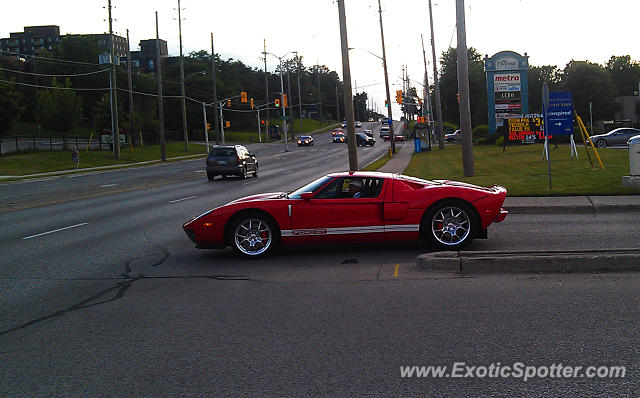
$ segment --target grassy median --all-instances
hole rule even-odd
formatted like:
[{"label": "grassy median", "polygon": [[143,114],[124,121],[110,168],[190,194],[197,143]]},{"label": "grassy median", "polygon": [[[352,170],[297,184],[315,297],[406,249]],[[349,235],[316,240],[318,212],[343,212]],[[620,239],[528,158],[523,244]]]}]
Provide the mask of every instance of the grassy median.
[{"label": "grassy median", "polygon": [[[71,150],[63,151],[53,151],[37,150],[24,153],[0,156],[0,176],[17,176],[47,172],[67,170],[73,169]],[[106,150],[99,151],[93,150],[87,151],[80,148],[79,155],[79,168],[85,168],[105,166],[120,164],[130,164],[138,162],[156,160],[160,160],[160,145],[146,145],[142,147],[122,147],[120,159],[114,159],[112,151]],[[205,154],[205,147],[201,145],[190,143],[188,152],[184,152],[184,142],[167,142],[166,158],[192,155]]]},{"label": "grassy median", "polygon": [[539,144],[508,147],[504,154],[501,147],[489,145],[474,147],[474,155],[475,177],[463,177],[461,145],[448,145],[444,151],[439,151],[436,146],[433,151],[414,154],[405,174],[427,179],[451,179],[485,186],[500,185],[507,187],[510,196],[586,195],[609,195],[640,194],[640,189],[622,188],[621,181],[622,175],[629,175],[629,153],[627,149],[616,149],[608,148],[598,151],[605,167],[604,172],[599,168],[592,151],[590,152],[597,169],[591,169],[584,147],[578,147],[579,159],[571,159],[569,146],[561,146],[556,149],[550,148],[552,186],[549,190],[547,163],[543,156],[543,146]]}]

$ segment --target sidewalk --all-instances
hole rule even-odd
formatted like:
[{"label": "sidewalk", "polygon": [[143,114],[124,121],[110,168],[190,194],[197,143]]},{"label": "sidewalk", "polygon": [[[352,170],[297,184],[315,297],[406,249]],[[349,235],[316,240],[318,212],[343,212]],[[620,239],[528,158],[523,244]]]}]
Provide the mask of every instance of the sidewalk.
[{"label": "sidewalk", "polygon": [[[631,212],[640,211],[640,195],[614,196],[599,196],[584,195],[580,196],[554,196],[532,197],[506,197],[503,207],[513,214],[534,214],[557,213],[591,213],[614,212]],[[414,151],[413,141],[406,141],[403,145],[397,146],[398,152],[382,167],[377,171],[393,173],[403,173],[410,161]]]}]

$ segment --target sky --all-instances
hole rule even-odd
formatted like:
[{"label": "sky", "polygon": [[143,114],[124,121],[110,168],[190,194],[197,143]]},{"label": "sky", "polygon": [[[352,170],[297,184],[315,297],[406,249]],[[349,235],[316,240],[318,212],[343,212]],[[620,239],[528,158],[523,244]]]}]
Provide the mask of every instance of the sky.
[{"label": "sky", "polygon": [[[530,66],[556,65],[562,68],[571,60],[586,60],[603,64],[613,55],[630,55],[633,60],[640,60],[637,21],[640,11],[640,0],[465,0],[467,45],[489,56],[505,49],[529,55]],[[307,67],[319,62],[342,75],[342,65],[337,1],[333,0],[254,0],[232,1],[208,0],[181,0],[183,51],[211,50],[210,34],[214,34],[215,50],[223,59],[232,58],[262,69],[263,39],[267,41],[267,51],[281,56],[291,51],[298,51]],[[420,92],[424,74],[421,33],[424,37],[430,81],[433,82],[428,5],[428,0],[381,0],[392,102],[396,90],[401,89],[402,66],[407,65],[409,77]],[[29,0],[20,2],[4,0],[0,17],[0,37],[8,37],[10,32],[22,32],[24,26],[45,25],[60,25],[61,34],[101,33],[108,30],[106,0]],[[383,112],[385,95],[383,70],[380,60],[366,52],[382,55],[377,0],[345,0],[349,47],[356,48],[350,52],[350,64],[353,86],[367,93],[379,111]],[[179,55],[177,9],[179,0],[112,0],[115,32],[125,37],[128,28],[133,50],[137,49],[140,40],[155,38],[155,11],[158,11],[160,37],[168,42],[170,55]],[[456,15],[455,0],[432,0],[436,53],[437,57],[450,46],[456,47],[455,23]],[[273,72],[277,65],[276,57],[268,57],[268,69]],[[394,104],[394,113],[399,115],[399,107]]]}]

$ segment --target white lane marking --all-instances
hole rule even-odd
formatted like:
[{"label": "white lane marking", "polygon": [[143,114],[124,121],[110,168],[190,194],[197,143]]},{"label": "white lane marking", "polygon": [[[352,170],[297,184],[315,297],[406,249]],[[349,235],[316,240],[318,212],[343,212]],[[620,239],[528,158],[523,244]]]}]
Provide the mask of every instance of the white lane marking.
[{"label": "white lane marking", "polygon": [[315,164],[311,164],[309,165],[310,167],[317,166],[317,163],[313,163]]},{"label": "white lane marking", "polygon": [[73,174],[75,175],[71,175],[66,177],[67,179],[76,178],[82,176],[81,174]]},{"label": "white lane marking", "polygon": [[81,223],[74,225],[70,226],[61,228],[54,230],[45,232],[38,234],[25,237],[21,238],[24,240],[33,238],[53,233],[73,228],[89,224],[87,223]]},{"label": "white lane marking", "polygon": [[196,170],[193,172],[198,173],[204,173],[207,171],[205,170]]},{"label": "white lane marking", "polygon": [[99,186],[103,188],[107,187],[110,187],[118,185],[117,183],[113,183],[111,184],[107,184]]},{"label": "white lane marking", "polygon": [[196,196],[192,196],[188,197],[175,200],[170,201],[169,203],[173,203],[182,201],[192,199],[198,197]]},{"label": "white lane marking", "polygon": [[292,170],[288,170],[290,171],[285,171],[285,173],[291,173],[294,171]]},{"label": "white lane marking", "polygon": [[249,181],[251,182],[247,182],[243,183],[243,185],[247,185],[256,183],[259,181]]}]

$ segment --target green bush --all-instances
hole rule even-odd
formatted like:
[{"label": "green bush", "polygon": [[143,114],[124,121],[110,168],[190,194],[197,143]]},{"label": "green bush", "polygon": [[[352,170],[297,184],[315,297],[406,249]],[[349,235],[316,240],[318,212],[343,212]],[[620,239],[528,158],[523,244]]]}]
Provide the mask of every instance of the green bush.
[{"label": "green bush", "polygon": [[504,138],[505,137],[501,136],[497,138],[495,142],[495,145],[499,146],[503,146],[504,142]]},{"label": "green bush", "polygon": [[444,134],[448,134],[452,133],[459,128],[458,127],[458,126],[452,123],[447,122],[443,122],[443,130]]}]

